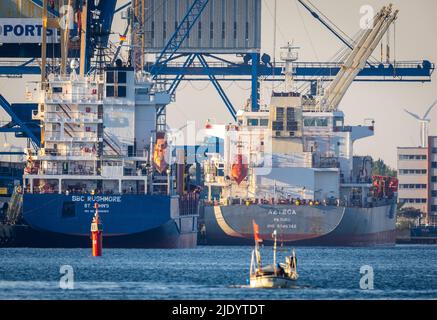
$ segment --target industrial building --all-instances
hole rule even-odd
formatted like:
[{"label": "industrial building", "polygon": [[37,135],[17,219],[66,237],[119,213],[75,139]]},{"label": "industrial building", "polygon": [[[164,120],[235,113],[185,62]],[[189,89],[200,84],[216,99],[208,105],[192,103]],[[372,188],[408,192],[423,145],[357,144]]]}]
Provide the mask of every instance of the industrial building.
[{"label": "industrial building", "polygon": [[429,136],[427,147],[398,147],[398,167],[399,189],[399,203],[405,203],[404,208],[413,208],[419,210],[423,213],[427,223],[432,224],[437,224],[437,136]]},{"label": "industrial building", "polygon": [[428,151],[429,163],[428,161],[429,169],[429,193],[428,200],[429,222],[433,224],[437,224],[437,136],[429,137],[428,146]]}]

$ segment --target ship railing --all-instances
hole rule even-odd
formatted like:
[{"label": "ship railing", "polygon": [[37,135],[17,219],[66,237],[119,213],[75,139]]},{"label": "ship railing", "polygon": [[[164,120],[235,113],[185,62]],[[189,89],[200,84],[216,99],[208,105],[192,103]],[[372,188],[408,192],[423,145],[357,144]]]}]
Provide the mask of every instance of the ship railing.
[{"label": "ship railing", "polygon": [[46,141],[51,141],[55,142],[57,141],[76,142],[98,142],[99,140],[98,136],[92,135],[82,135],[81,133],[81,136],[70,137],[65,135],[47,135],[45,138]]},{"label": "ship railing", "polygon": [[95,176],[97,175],[95,171],[91,170],[78,170],[80,169],[75,170],[71,170],[65,171],[61,169],[55,170],[44,169],[40,169],[36,174],[37,175],[48,175],[48,176],[52,175],[56,176],[57,175],[61,175],[80,176]]},{"label": "ship railing", "polygon": [[133,177],[137,176],[142,177],[149,175],[148,174],[146,170],[136,169],[134,169],[124,168],[123,176],[128,177]]},{"label": "ship railing", "polygon": [[102,104],[103,102],[102,96],[96,93],[80,94],[73,94],[55,93],[47,92],[45,98],[45,103],[56,103],[79,104]]},{"label": "ship railing", "polygon": [[45,120],[48,121],[67,121],[71,120],[73,122],[78,122],[79,119],[81,123],[82,122],[87,122],[98,121],[99,119],[96,113],[92,113],[82,112],[73,111],[69,112],[70,118],[65,117],[59,114],[59,112],[53,111],[46,111],[45,114]]},{"label": "ship railing", "polygon": [[82,150],[66,151],[62,151],[54,149],[44,149],[44,152],[41,153],[41,156],[69,156],[80,157],[78,156],[85,157],[95,157],[98,153],[92,149],[91,148],[89,152]]}]

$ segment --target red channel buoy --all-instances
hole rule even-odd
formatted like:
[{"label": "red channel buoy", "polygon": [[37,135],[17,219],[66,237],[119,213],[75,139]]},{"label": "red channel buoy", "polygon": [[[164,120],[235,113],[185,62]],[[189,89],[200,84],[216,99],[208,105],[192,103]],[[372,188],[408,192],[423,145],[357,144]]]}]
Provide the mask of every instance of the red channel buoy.
[{"label": "red channel buoy", "polygon": [[96,202],[94,206],[96,211],[91,224],[92,246],[92,254],[94,257],[101,256],[102,254],[102,244],[103,230],[103,226],[100,219],[98,211],[98,207],[99,207],[97,203]]}]

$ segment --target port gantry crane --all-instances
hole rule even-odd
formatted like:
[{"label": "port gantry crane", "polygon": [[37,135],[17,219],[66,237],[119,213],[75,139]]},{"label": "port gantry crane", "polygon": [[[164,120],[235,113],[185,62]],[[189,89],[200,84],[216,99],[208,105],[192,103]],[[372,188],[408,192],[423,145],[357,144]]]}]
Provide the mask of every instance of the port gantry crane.
[{"label": "port gantry crane", "polygon": [[[189,9],[162,51],[151,66],[145,66],[146,71],[150,71],[155,79],[166,82],[168,92],[174,94],[182,81],[211,81],[231,115],[235,119],[236,111],[220,83],[224,81],[247,81],[251,83],[251,102],[253,110],[259,110],[259,79],[262,78],[266,81],[275,81],[282,80],[284,63],[279,62],[275,64],[267,63],[262,59],[260,52],[254,52],[247,55],[244,62],[232,60],[224,55],[218,56],[210,53],[200,52],[178,52],[181,46],[188,37],[194,25],[200,18],[206,6],[212,2],[208,0],[192,0]],[[415,82],[430,82],[434,68],[434,64],[426,60],[413,62],[371,63],[366,61],[364,52],[357,49],[356,44],[331,23],[308,1],[298,0],[309,12],[352,51],[356,58],[361,56],[361,64],[357,64],[357,59],[349,61],[355,68],[353,72],[341,62],[294,62],[294,81],[315,82],[322,78],[325,82],[333,80],[333,84],[328,87],[325,105],[335,106],[344,95],[345,89],[353,81],[392,81]],[[9,58],[0,62],[0,75],[8,77],[36,74],[41,74],[41,69],[37,62],[40,57],[41,50],[22,50],[19,45],[15,50],[0,49],[0,57]],[[142,0],[135,0],[116,8],[117,0],[82,0],[88,7],[87,14],[91,15],[91,10],[97,7],[101,14],[97,21],[109,35],[114,14],[136,5],[144,8],[137,11],[137,19],[140,23],[135,27],[138,32],[144,31],[143,25],[145,8]],[[0,104],[15,121],[10,132],[14,132],[19,136],[29,138],[35,143],[39,143],[38,135],[32,134],[25,120],[21,120],[3,97]],[[84,72],[91,69],[90,62],[94,54],[95,44],[92,33],[87,33],[83,39],[87,44],[84,54]],[[25,57],[31,59],[27,61],[11,61],[10,58]],[[43,0],[28,0],[41,7],[43,6]],[[60,16],[56,10],[48,8],[49,15]],[[141,44],[137,47],[144,48],[144,43],[140,36],[136,41]],[[114,62],[121,48],[115,50]],[[92,19],[86,19],[86,26],[89,27]],[[0,129],[7,133],[7,126]],[[143,56],[141,51],[141,63],[144,63]],[[136,61],[140,61],[137,54]],[[178,62],[183,58],[183,63]]]}]

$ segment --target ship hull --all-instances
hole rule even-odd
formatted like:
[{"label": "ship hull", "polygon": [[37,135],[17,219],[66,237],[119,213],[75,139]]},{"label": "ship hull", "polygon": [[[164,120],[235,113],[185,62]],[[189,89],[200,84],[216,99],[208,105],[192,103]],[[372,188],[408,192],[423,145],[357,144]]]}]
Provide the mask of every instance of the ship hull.
[{"label": "ship hull", "polygon": [[350,207],[320,206],[315,207],[305,206],[276,205],[224,206],[203,206],[200,222],[203,226],[199,235],[199,243],[213,245],[253,245],[252,220],[259,225],[261,237],[266,244],[271,244],[271,235],[275,229],[278,233],[278,240],[284,243],[306,246],[390,246],[395,245],[396,237],[395,218],[395,204],[388,204],[370,208]]},{"label": "ship hull", "polygon": [[107,248],[191,248],[197,246],[197,215],[178,216],[179,205],[178,198],[163,196],[135,195],[125,195],[121,196],[105,195],[94,196],[88,195],[82,195],[24,194],[23,199],[23,219],[28,227],[26,232],[21,232],[20,237],[15,242],[22,246],[33,247],[91,247],[90,228],[92,218],[95,213],[94,204],[99,203],[99,214],[103,223],[103,246]]}]

